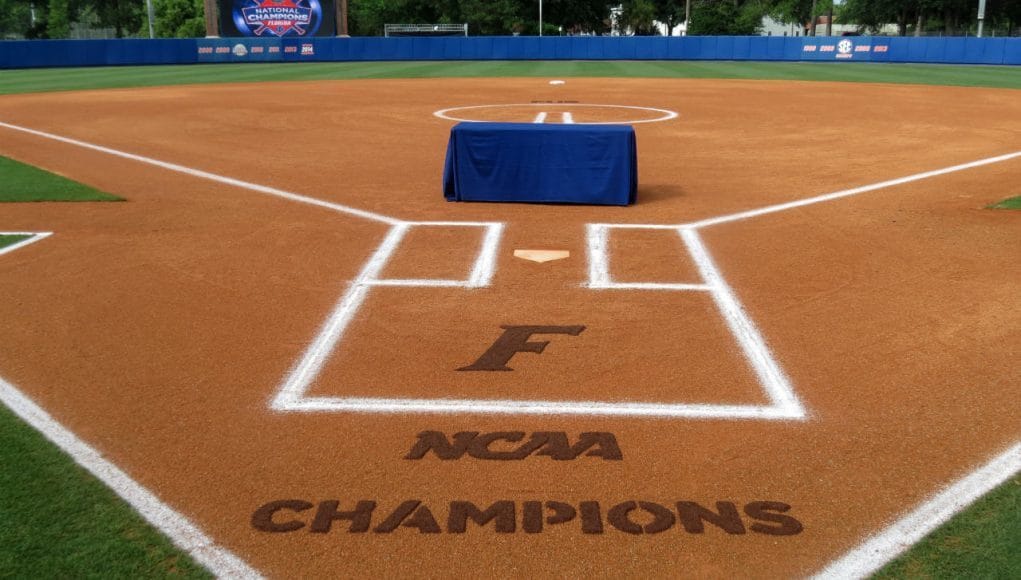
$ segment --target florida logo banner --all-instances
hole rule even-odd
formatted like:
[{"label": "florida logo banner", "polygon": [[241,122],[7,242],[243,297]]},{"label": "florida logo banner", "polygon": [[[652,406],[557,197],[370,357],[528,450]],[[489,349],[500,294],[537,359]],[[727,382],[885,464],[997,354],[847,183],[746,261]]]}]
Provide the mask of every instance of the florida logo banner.
[{"label": "florida logo banner", "polygon": [[333,34],[334,19],[332,12],[332,2],[324,2],[320,0],[232,0],[229,13],[230,17],[222,33],[232,37],[235,29],[238,36],[273,38],[293,37],[307,37]]}]

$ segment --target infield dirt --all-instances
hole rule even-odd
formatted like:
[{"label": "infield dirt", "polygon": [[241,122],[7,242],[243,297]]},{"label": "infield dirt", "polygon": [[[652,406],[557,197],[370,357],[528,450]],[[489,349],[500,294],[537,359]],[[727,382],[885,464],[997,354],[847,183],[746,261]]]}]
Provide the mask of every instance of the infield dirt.
[{"label": "infield dirt", "polygon": [[[5,321],[0,373],[82,438],[253,566],[271,576],[795,576],[818,570],[949,482],[1021,438],[1021,374],[1015,358],[1021,339],[1021,214],[981,209],[1019,191],[1021,158],[701,230],[705,244],[807,408],[805,420],[778,421],[536,415],[275,412],[268,406],[283,379],[388,230],[385,225],[2,128],[0,152],[130,200],[119,204],[20,204],[0,206],[0,230],[56,232],[51,238],[0,258],[0,319]],[[585,223],[681,224],[987,158],[1021,150],[1021,104],[1016,91],[941,87],[700,80],[573,79],[554,87],[542,79],[436,79],[282,83],[101,91],[0,97],[1,121],[408,220],[505,222],[493,283],[487,288],[375,288],[311,389],[315,395],[447,399],[517,399],[762,404],[762,390],[707,294],[587,289]],[[653,107],[679,112],[677,119],[638,125],[639,203],[629,208],[445,203],[439,180],[450,123],[432,114],[447,107],[556,101]],[[423,431],[536,432],[612,432],[624,459],[531,457],[509,461],[404,459]],[[708,523],[703,534],[688,533],[680,520],[663,532],[632,535],[610,509],[629,500],[658,504],[678,515],[677,501],[719,510],[717,502],[786,504],[802,531],[741,511],[742,535]],[[696,283],[697,272],[675,233],[623,232],[612,237],[611,261],[620,280]],[[388,275],[419,278],[462,275],[478,251],[478,233],[440,228],[410,236],[391,262]],[[421,500],[444,533],[422,533],[423,511],[392,532],[348,533],[352,522],[337,520],[329,533],[310,533],[314,514],[330,499],[350,511],[358,501],[374,501],[373,529],[408,500]],[[548,335],[545,353],[517,353],[508,372],[461,372],[501,336],[501,325],[586,326],[578,336]],[[450,534],[451,502],[466,501],[483,510],[500,501],[514,502],[516,533],[499,533],[496,521]],[[527,501],[569,503],[578,517],[532,534],[522,528]],[[296,531],[270,532],[253,528],[253,513],[271,501],[305,501],[274,513],[273,522],[302,522]],[[571,258],[541,265],[511,257],[515,248],[569,249]],[[603,533],[584,533],[583,502],[599,502]],[[622,121],[617,112],[577,108],[575,121]],[[531,121],[533,107],[494,112],[499,120]],[[629,517],[655,529],[654,511],[638,507]],[[755,523],[791,534],[760,533]]]}]

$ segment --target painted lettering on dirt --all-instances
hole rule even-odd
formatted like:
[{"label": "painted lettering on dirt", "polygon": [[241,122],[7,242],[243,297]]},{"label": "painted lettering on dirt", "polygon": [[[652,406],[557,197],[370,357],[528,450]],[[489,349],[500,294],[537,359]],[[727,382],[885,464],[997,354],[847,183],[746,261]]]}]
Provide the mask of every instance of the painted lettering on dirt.
[{"label": "painted lettering on dirt", "polygon": [[615,436],[606,432],[583,432],[573,444],[566,432],[534,432],[526,439],[526,432],[514,431],[485,433],[475,432],[457,432],[451,441],[444,433],[437,431],[424,431],[418,434],[418,439],[404,458],[411,460],[420,460],[430,453],[442,460],[457,460],[467,455],[475,459],[494,460],[522,460],[530,456],[545,456],[557,460],[573,460],[579,457],[599,457],[605,460],[622,460],[623,456]]},{"label": "painted lettering on dirt", "polygon": [[564,334],[577,337],[584,330],[586,326],[524,326],[500,325],[504,332],[472,365],[456,369],[460,371],[513,371],[507,364],[517,352],[530,352],[539,354],[544,351],[550,341],[532,342],[527,341],[531,336],[537,334]]},{"label": "painted lettering on dirt", "polygon": [[419,500],[406,500],[387,510],[378,510],[378,502],[370,500],[357,501],[342,507],[340,500],[322,500],[318,504],[297,498],[266,502],[253,513],[250,524],[257,530],[269,533],[286,533],[304,530],[308,533],[323,534],[333,532],[389,534],[406,527],[424,534],[463,534],[476,527],[502,534],[521,532],[532,534],[540,533],[552,526],[572,524],[572,529],[585,534],[602,534],[608,529],[632,535],[658,534],[673,529],[692,534],[716,533],[738,536],[753,533],[774,536],[793,536],[803,532],[804,525],[789,513],[791,506],[779,501],[754,501],[746,503],[741,511],[735,502],[717,501],[713,508],[689,501],[679,501],[670,506],[648,501],[627,501],[616,504],[605,510],[598,501],[584,501],[574,504],[558,501],[524,501],[500,500],[482,508],[470,501],[454,500],[445,505],[445,515]]}]

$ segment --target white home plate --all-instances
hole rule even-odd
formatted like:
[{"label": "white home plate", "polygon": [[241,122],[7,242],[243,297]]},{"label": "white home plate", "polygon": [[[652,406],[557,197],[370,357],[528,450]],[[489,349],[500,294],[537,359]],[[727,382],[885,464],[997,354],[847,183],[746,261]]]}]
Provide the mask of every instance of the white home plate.
[{"label": "white home plate", "polygon": [[570,255],[570,251],[560,250],[540,250],[518,249],[513,252],[514,257],[541,263],[568,258]]}]

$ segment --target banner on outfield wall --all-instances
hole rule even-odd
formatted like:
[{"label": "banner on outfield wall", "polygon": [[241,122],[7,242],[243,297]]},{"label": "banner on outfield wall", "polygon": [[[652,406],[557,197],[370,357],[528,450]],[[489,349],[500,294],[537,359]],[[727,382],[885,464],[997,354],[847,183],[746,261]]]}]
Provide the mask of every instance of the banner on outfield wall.
[{"label": "banner on outfield wall", "polygon": [[889,39],[880,37],[803,37],[801,60],[869,61],[876,60],[885,60],[889,49]]},{"label": "banner on outfield wall", "polygon": [[197,39],[197,62],[203,63],[220,62],[271,62],[324,60],[317,57],[316,42],[311,39],[289,38],[222,38],[220,39]]},{"label": "banner on outfield wall", "polygon": [[295,38],[306,38],[316,36],[336,36],[335,0],[219,0],[220,24],[220,35],[226,37]]}]

